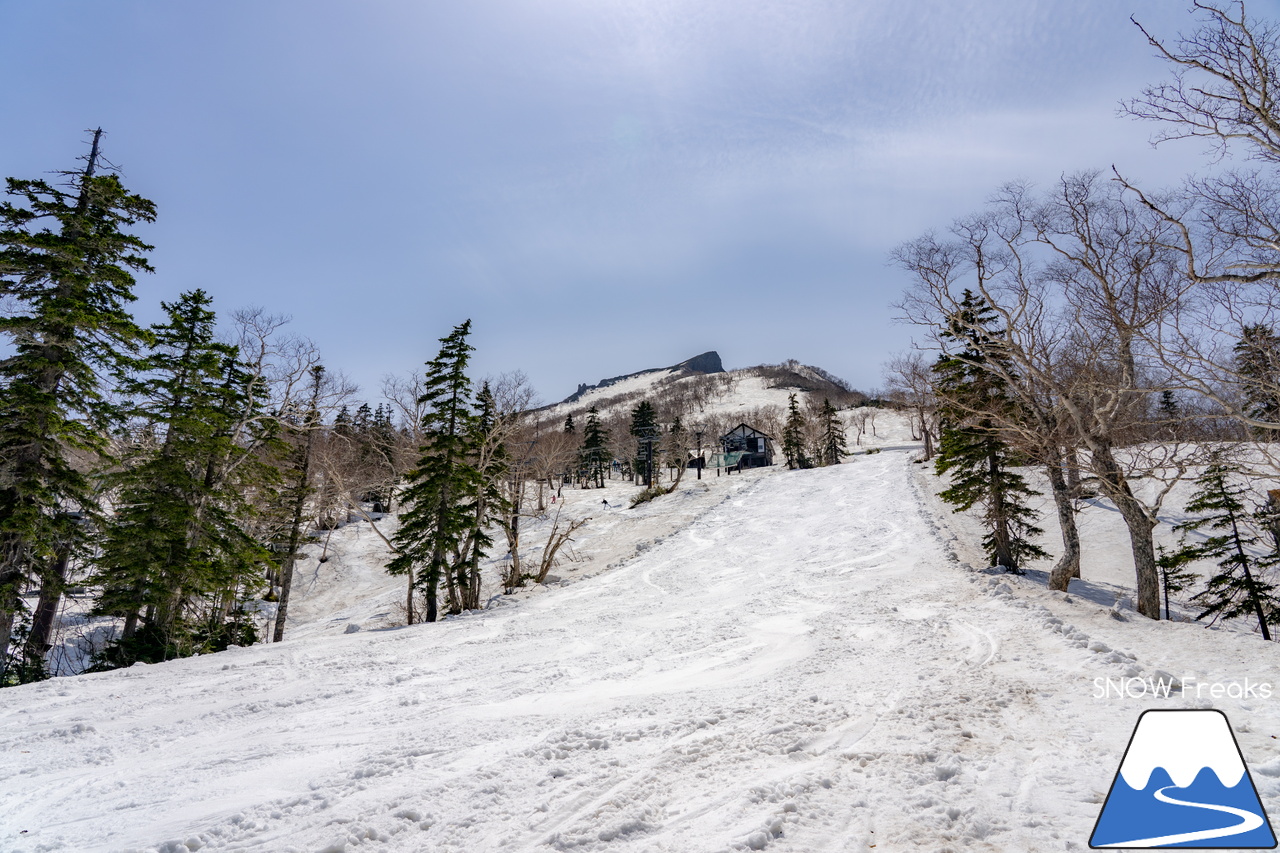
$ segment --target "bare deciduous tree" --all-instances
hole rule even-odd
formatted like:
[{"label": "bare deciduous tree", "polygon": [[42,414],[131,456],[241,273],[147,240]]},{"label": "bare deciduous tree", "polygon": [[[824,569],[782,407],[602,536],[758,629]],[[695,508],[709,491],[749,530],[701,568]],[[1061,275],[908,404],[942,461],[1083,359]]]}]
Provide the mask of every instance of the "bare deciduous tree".
[{"label": "bare deciduous tree", "polygon": [[1201,139],[1208,143],[1216,161],[1240,152],[1257,164],[1254,168],[1222,169],[1204,177],[1187,180],[1178,192],[1157,195],[1140,189],[1117,173],[1117,180],[1168,227],[1167,242],[1180,256],[1187,288],[1154,348],[1184,389],[1213,402],[1221,410],[1257,431],[1280,430],[1280,417],[1250,408],[1238,391],[1247,382],[1264,385],[1263,393],[1280,393],[1280,376],[1245,376],[1235,348],[1251,329],[1275,329],[1280,313],[1280,229],[1280,109],[1276,72],[1280,65],[1280,29],[1273,23],[1247,17],[1243,3],[1211,3],[1194,0],[1193,7],[1200,18],[1196,29],[1173,40],[1163,40],[1133,21],[1173,72],[1170,80],[1149,86],[1122,107],[1128,115],[1159,124],[1154,143],[1177,139]]},{"label": "bare deciduous tree", "polygon": [[562,505],[557,508],[548,537],[540,556],[538,572],[531,578],[537,583],[543,583],[556,562],[558,554],[565,544],[572,541],[572,534],[591,520],[588,516],[570,521],[565,528],[560,526],[560,516],[564,505]]},{"label": "bare deciduous tree", "polygon": [[933,387],[932,371],[926,362],[924,354],[917,349],[895,356],[886,363],[883,370],[888,395],[907,409],[913,440],[920,440],[924,442],[923,462],[933,458],[937,434],[937,402]]},{"label": "bare deciduous tree", "polygon": [[[1159,586],[1152,535],[1159,507],[1173,484],[1169,481],[1153,495],[1138,496],[1130,483],[1136,465],[1145,476],[1169,470],[1169,459],[1152,460],[1132,451],[1134,424],[1144,419],[1153,392],[1161,391],[1162,361],[1151,348],[1181,295],[1183,282],[1177,259],[1169,249],[1171,226],[1129,197],[1114,183],[1089,173],[1062,178],[1047,195],[1038,198],[1022,185],[1007,185],[984,213],[956,222],[947,241],[929,235],[900,248],[894,256],[917,280],[900,306],[908,320],[938,331],[959,314],[962,287],[980,294],[1004,323],[1008,362],[993,358],[985,368],[997,374],[1019,403],[1016,417],[1004,416],[1001,426],[1019,435],[1035,460],[1046,466],[1066,535],[1074,526],[1059,476],[1065,459],[1061,449],[1081,443],[1104,494],[1115,504],[1129,530],[1137,583],[1139,612],[1154,619],[1160,617]],[[1062,589],[1074,570],[1067,558],[1054,570],[1055,585]],[[1175,482],[1183,463],[1172,466]],[[1068,558],[1074,546],[1063,538]]]}]

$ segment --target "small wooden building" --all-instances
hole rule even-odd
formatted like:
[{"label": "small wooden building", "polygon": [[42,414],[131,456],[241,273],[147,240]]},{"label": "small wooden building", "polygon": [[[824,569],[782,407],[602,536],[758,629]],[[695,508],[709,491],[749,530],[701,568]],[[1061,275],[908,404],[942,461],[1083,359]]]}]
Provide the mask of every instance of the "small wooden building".
[{"label": "small wooden building", "polygon": [[745,468],[765,467],[773,464],[773,455],[772,440],[770,436],[743,423],[720,438],[722,450],[717,461],[722,467]]}]

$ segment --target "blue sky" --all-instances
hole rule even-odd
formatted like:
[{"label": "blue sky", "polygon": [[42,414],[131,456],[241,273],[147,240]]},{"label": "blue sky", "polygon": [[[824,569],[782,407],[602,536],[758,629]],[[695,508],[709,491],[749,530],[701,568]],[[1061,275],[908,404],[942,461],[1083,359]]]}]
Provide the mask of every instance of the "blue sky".
[{"label": "blue sky", "polygon": [[[1184,5],[1163,0],[862,0],[790,2],[755,0],[469,0],[454,2],[223,0],[216,2],[0,0],[1,174],[26,177],[73,166],[89,127],[107,129],[106,154],[122,167],[127,185],[157,202],[160,219],[146,230],[157,272],[140,283],[138,313],[148,323],[159,316],[158,302],[198,286],[210,291],[221,314],[250,304],[293,316],[293,329],[319,343],[328,365],[353,377],[374,401],[382,374],[416,369],[457,322],[473,319],[476,375],[522,368],[546,401],[561,399],[578,384],[718,350],[730,368],[793,358],[826,368],[865,389],[879,385],[881,362],[909,345],[910,329],[890,322],[904,276],[886,264],[891,247],[974,209],[1005,179],[1051,180],[1064,171],[1116,166],[1151,185],[1172,183],[1204,162],[1194,144],[1150,149],[1152,128],[1116,115],[1117,102],[1166,75],[1128,16],[1168,36],[1193,25]],[[1275,17],[1278,4],[1254,2],[1250,13]]]}]

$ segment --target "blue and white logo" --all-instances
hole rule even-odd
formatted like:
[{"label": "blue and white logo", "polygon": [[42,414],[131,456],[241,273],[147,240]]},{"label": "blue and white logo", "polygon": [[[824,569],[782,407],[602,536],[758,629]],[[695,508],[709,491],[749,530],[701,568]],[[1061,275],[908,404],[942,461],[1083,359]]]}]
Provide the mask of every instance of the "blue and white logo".
[{"label": "blue and white logo", "polygon": [[1272,849],[1278,845],[1226,716],[1215,710],[1146,710],[1140,717],[1090,839],[1090,848],[1199,848]]}]

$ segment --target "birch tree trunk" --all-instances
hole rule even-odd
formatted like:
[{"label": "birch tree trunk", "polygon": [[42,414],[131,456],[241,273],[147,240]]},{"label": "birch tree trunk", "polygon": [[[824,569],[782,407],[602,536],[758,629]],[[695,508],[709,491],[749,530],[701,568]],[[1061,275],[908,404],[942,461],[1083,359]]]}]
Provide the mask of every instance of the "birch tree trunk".
[{"label": "birch tree trunk", "polygon": [[1148,513],[1144,505],[1135,497],[1123,472],[1108,444],[1091,441],[1090,446],[1093,470],[1098,477],[1104,493],[1116,506],[1128,528],[1137,584],[1137,609],[1140,614],[1156,620],[1161,618],[1160,585],[1152,533],[1157,523]]},{"label": "birch tree trunk", "polygon": [[1063,542],[1063,554],[1050,573],[1049,589],[1066,592],[1071,579],[1080,577],[1080,542],[1078,528],[1076,524],[1075,509],[1069,486],[1064,475],[1061,455],[1059,450],[1057,458],[1052,458],[1045,467],[1057,513]]}]

